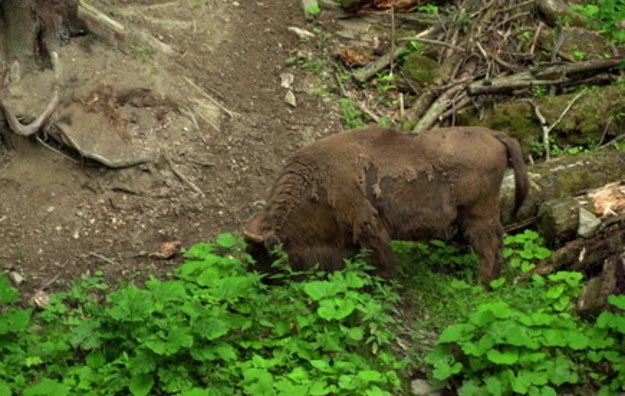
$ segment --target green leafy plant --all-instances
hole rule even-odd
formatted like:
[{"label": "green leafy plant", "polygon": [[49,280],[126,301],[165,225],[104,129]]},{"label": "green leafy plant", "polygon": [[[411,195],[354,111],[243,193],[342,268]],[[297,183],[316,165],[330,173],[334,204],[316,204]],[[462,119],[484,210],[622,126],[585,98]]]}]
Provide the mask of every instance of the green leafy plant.
[{"label": "green leafy plant", "polygon": [[625,30],[620,25],[625,18],[625,0],[587,0],[585,4],[573,5],[572,8],[578,11],[591,21],[591,26],[596,29],[609,35],[614,42],[621,43],[625,42]]},{"label": "green leafy plant", "polygon": [[338,102],[341,113],[341,120],[344,126],[350,129],[357,128],[366,125],[365,121],[367,117],[364,112],[361,111],[353,100],[348,98],[341,98]]},{"label": "green leafy plant", "polygon": [[537,232],[530,230],[525,230],[524,232],[514,235],[504,237],[504,248],[502,252],[503,257],[512,269],[525,273],[535,268],[538,261],[548,258],[551,254],[550,250],[545,247],[545,240]]},{"label": "green leafy plant", "polygon": [[311,6],[310,5],[307,9],[307,12],[311,15],[316,16],[320,14],[321,13],[321,9],[319,6],[315,5]]},{"label": "green leafy plant", "polygon": [[108,293],[99,275],[81,280],[70,291],[52,295],[50,304],[40,313],[12,306],[19,296],[5,278],[0,278],[0,353],[3,357],[0,367],[0,393],[29,395],[110,394],[146,395],[151,394],[211,395],[234,394],[277,395],[305,394],[320,395],[391,395],[402,386],[397,373],[404,365],[390,351],[395,319],[391,316],[392,304],[398,298],[389,285],[380,282],[365,271],[366,265],[361,257],[348,262],[345,269],[331,274],[309,273],[307,279],[298,282],[291,280],[302,273],[283,275],[283,284],[269,287],[262,282],[265,275],[249,271],[250,258],[244,251],[242,242],[231,234],[218,236],[215,244],[197,244],[184,253],[186,260],[169,280],[150,279],[141,286],[130,285]]}]

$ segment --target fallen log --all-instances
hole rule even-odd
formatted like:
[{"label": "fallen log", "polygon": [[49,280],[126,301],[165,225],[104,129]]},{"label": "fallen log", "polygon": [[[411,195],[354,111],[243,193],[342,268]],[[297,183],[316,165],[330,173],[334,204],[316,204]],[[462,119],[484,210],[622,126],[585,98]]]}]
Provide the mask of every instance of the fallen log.
[{"label": "fallen log", "polygon": [[615,181],[625,179],[625,153],[614,150],[597,150],[591,152],[557,158],[551,161],[534,165],[528,167],[530,182],[530,190],[527,198],[514,219],[510,219],[510,214],[514,199],[514,179],[512,173],[508,174],[504,179],[502,186],[500,204],[502,208],[503,221],[509,231],[536,222],[540,205],[548,201],[576,196],[585,191],[599,188]]},{"label": "fallen log", "polygon": [[587,238],[592,236],[599,228],[616,215],[620,215],[625,207],[625,182],[616,182],[584,193],[574,197],[567,197],[548,201],[540,205],[538,212],[537,227],[540,232],[551,245],[568,241],[577,237]]},{"label": "fallen log", "polygon": [[565,85],[570,84],[580,77],[577,76],[583,73],[594,73],[619,67],[625,58],[621,57],[615,57],[606,59],[597,59],[584,62],[550,66],[534,72],[525,71],[507,76],[481,80],[469,84],[468,89],[469,95],[494,94],[510,93],[516,90],[530,88],[536,86],[548,86]]}]

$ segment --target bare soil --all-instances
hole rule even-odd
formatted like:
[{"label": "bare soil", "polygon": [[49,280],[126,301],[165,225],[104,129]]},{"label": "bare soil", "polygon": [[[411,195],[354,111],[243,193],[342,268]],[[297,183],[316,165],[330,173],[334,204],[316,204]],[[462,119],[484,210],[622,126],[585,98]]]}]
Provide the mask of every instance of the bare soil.
[{"label": "bare soil", "polygon": [[[53,119],[76,131],[118,134],[122,142],[138,142],[155,160],[147,164],[114,170],[72,154],[73,161],[31,139],[17,139],[12,150],[0,144],[0,269],[16,272],[26,280],[19,286],[26,298],[37,290],[58,290],[82,275],[102,270],[108,280],[126,280],[168,273],[181,259],[162,260],[147,256],[165,242],[180,241],[183,247],[211,239],[220,232],[234,232],[259,208],[277,172],[293,152],[303,145],[340,129],[338,114],[331,102],[311,93],[317,77],[284,62],[286,58],[320,50],[312,43],[301,42],[287,27],[309,28],[297,1],[272,0],[212,1],[165,0],[153,1],[130,0],[113,2],[102,0],[93,3],[120,22],[151,34],[174,49],[174,56],[158,55],[137,47],[123,53],[91,35],[73,38],[60,54],[63,64],[63,100]],[[286,71],[295,75],[297,107],[293,107],[283,101],[286,91],[279,76]],[[32,98],[32,106],[39,109],[49,92],[44,89]],[[208,96],[233,113],[233,118],[219,108]],[[106,102],[110,95],[115,95],[115,103]],[[191,184],[197,186],[204,194],[197,193]]]}]

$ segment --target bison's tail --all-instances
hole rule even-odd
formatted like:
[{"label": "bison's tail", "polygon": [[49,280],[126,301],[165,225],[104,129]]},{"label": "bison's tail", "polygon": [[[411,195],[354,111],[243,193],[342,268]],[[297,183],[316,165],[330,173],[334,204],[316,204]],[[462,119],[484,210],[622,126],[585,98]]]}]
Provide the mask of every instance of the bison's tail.
[{"label": "bison's tail", "polygon": [[515,179],[515,201],[511,216],[514,217],[522,204],[528,193],[529,186],[529,182],[526,165],[525,164],[521,148],[517,140],[503,133],[496,133],[495,137],[507,147],[508,157],[513,167]]}]

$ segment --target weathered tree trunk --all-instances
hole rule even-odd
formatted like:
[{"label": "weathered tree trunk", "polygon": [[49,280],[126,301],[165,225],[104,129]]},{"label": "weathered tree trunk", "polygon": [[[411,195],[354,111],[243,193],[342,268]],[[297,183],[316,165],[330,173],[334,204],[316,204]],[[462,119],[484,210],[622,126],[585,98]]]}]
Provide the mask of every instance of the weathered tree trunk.
[{"label": "weathered tree trunk", "polygon": [[530,191],[524,204],[520,209],[515,219],[509,218],[514,199],[514,179],[512,174],[507,175],[502,186],[501,202],[503,219],[508,228],[514,229],[516,225],[527,225],[536,221],[540,205],[548,201],[578,195],[584,191],[601,187],[609,183],[625,179],[625,153],[618,151],[597,150],[592,152],[559,158],[548,162],[534,165],[528,168],[530,179]]}]

